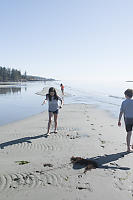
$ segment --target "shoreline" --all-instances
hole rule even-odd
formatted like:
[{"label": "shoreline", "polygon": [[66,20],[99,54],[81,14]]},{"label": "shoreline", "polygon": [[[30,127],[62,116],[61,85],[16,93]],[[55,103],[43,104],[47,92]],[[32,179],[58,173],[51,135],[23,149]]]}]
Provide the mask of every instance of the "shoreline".
[{"label": "shoreline", "polygon": [[[100,105],[96,101],[94,101],[94,105],[93,102],[90,101],[89,103],[89,99],[87,104],[87,99],[86,99],[87,97],[85,97],[85,100],[83,99],[83,101],[82,101],[82,98],[81,101],[79,102],[78,95],[76,96],[71,94],[71,92],[69,91],[70,93],[68,93],[66,92],[64,98],[66,98],[65,101],[67,104],[71,104],[71,101],[72,103],[76,104],[78,101],[79,103],[86,103],[87,105],[93,105],[97,107],[98,109],[104,110],[105,112],[109,112],[109,113],[113,118],[117,118],[118,117],[116,113],[118,112],[113,110],[113,111],[110,109],[110,107],[109,108],[106,106],[106,103],[103,105],[101,104]],[[36,110],[33,108],[33,110],[35,110],[35,112],[32,114],[32,110],[31,110],[31,113],[26,111],[26,109],[25,109],[25,114],[22,113],[21,111],[21,107],[20,108],[18,107],[18,109],[20,109],[20,112],[21,112],[20,115],[18,115],[16,114],[16,116],[15,116],[15,121],[18,121],[20,118],[22,116],[21,120],[22,118],[25,119],[26,118],[26,116],[29,116],[29,114],[31,114],[31,116],[35,113],[36,114],[37,113],[37,114],[40,113],[41,109],[38,105],[35,105],[38,106],[38,110],[36,109]],[[44,86],[42,90],[41,88],[37,89],[37,91],[34,91],[34,93],[36,96],[40,96],[42,99],[43,97],[48,91],[49,88],[47,85]],[[14,119],[10,120],[10,114],[12,114],[10,113],[9,115],[8,114],[9,112],[7,111],[7,114],[6,115],[8,115],[8,116],[5,117],[3,116],[3,120],[1,121],[1,125],[0,126],[2,126],[8,124],[8,123],[12,123],[13,121],[12,120],[14,120]],[[60,96],[62,97],[62,95],[61,92],[59,88],[56,88],[57,91],[59,95]],[[21,86],[15,86],[15,85],[14,86],[9,86],[9,87],[21,87]],[[25,107],[28,107],[29,106],[30,107],[30,104],[27,105],[25,104]],[[14,103],[14,109],[17,109],[15,106],[15,103]],[[19,104],[21,105],[21,101],[19,101]],[[5,106],[5,109],[4,110],[6,109],[6,105],[4,105]],[[8,88],[7,86],[3,86]],[[18,120],[16,120],[18,118]],[[105,107],[104,107],[105,104]],[[22,91],[23,92],[23,90]],[[67,97],[69,97],[67,98]],[[41,103],[39,102],[39,103]],[[21,114],[23,114],[21,115]],[[23,115],[25,115],[23,116]],[[1,117],[2,118],[2,116]],[[9,118],[8,117],[9,116]],[[19,116],[21,116],[19,117]],[[22,89],[23,89],[23,88]],[[12,93],[11,93],[12,94]],[[22,94],[23,94],[23,93]],[[28,97],[29,98],[29,97]],[[38,98],[39,99],[39,98]],[[11,105],[10,105],[11,106]],[[24,117],[24,118],[23,117]],[[12,122],[11,122],[12,121]]]},{"label": "shoreline", "polygon": [[[41,200],[42,198],[54,200],[65,199],[65,200],[69,199],[76,200],[77,198],[85,200],[89,198],[92,200],[97,200],[100,198],[120,200],[130,199],[132,192],[132,154],[126,154],[125,131],[122,127],[118,128],[115,119],[109,116],[107,112],[102,111],[91,105],[81,104],[65,104],[59,113],[58,124],[58,134],[51,133],[50,137],[43,137],[47,130],[48,114],[46,111],[28,118],[15,122],[0,127],[0,158],[1,162],[0,167],[0,184],[1,200],[11,200],[10,195],[12,195],[12,199],[15,200],[19,199],[22,200],[36,199]],[[70,162],[71,156],[76,156],[91,159],[96,161],[99,167],[90,171],[84,172],[84,166],[78,166],[75,168]],[[20,160],[28,162],[27,164],[19,165]],[[53,123],[50,131],[53,131]]]},{"label": "shoreline", "polygon": [[[65,106],[63,105],[67,106],[71,105],[69,106],[76,105],[85,105],[93,108],[107,114],[110,118],[117,120],[117,118],[109,111],[100,107],[101,106],[93,104],[79,103],[70,103],[62,105]],[[22,119],[20,119],[10,122],[0,125],[0,128],[4,126],[7,126],[22,122],[23,121],[27,120],[31,118],[39,116],[40,114],[48,112],[47,108],[44,109],[44,110],[35,114],[33,114],[30,116],[25,117]],[[35,94],[37,95],[44,96],[44,95],[38,92],[38,93]]]},{"label": "shoreline", "polygon": [[[117,121],[118,119],[118,117],[117,117],[108,110],[106,109],[101,108],[99,105],[94,104],[78,103],[67,103],[69,104],[65,104],[62,106],[66,105],[65,106],[79,105],[77,104],[82,105],[83,105],[91,107],[102,112],[102,113],[106,113],[108,117],[109,117]],[[10,122],[0,125],[0,128],[4,126],[13,125],[15,122],[15,124],[25,120],[31,119],[30,118],[38,116],[43,113],[45,113],[49,114],[47,113],[48,111],[46,107],[44,110],[35,114],[33,114],[30,116],[25,117],[22,119],[20,119]],[[36,95],[44,96],[41,92],[37,92],[39,93],[36,93]],[[124,128],[124,121],[122,117],[122,128]]]},{"label": "shoreline", "polygon": [[20,86],[25,86],[27,82],[23,82],[19,81],[21,82],[0,82],[0,88],[5,87],[12,87],[17,86],[22,87]]}]

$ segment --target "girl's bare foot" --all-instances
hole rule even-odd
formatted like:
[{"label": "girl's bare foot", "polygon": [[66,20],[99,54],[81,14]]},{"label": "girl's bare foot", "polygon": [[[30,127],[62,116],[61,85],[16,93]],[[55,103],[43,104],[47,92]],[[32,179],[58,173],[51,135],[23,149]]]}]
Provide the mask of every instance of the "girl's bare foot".
[{"label": "girl's bare foot", "polygon": [[57,130],[54,130],[54,133],[57,133]]},{"label": "girl's bare foot", "polygon": [[128,148],[127,151],[129,154],[131,152],[130,148]]},{"label": "girl's bare foot", "polygon": [[48,132],[47,135],[48,136],[51,134]]}]

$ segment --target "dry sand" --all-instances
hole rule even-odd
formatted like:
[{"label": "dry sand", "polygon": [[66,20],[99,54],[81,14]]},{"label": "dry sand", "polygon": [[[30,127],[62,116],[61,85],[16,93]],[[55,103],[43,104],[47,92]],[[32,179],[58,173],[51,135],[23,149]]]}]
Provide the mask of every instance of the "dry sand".
[{"label": "dry sand", "polygon": [[[0,127],[0,200],[40,200],[44,199],[57,200],[82,200],[86,199],[95,200],[103,199],[114,200],[125,200],[132,199],[133,189],[133,163],[133,153],[126,154],[126,149],[125,138],[126,134],[124,128],[117,127],[117,120],[112,118],[108,113],[100,110],[93,106],[82,104],[75,104],[71,105],[64,105],[59,114],[58,127],[58,134],[51,133],[49,137],[44,136],[47,130],[48,115],[47,111],[27,119]],[[70,161],[71,156],[81,156],[81,157],[95,160],[98,164],[99,168],[93,169],[84,173],[84,167],[73,165]],[[29,163],[21,165],[15,161],[28,161]],[[49,166],[45,166],[45,164],[52,164]],[[53,131],[53,126],[50,130]]]}]

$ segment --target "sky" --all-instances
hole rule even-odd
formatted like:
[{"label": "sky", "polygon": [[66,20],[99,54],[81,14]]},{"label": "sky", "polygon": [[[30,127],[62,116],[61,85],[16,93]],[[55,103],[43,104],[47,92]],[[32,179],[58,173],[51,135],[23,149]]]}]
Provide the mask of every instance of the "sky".
[{"label": "sky", "polygon": [[0,0],[0,66],[14,68],[21,70],[22,75],[25,71],[31,75],[36,75],[48,78],[53,78],[61,80],[121,80],[133,80],[133,4],[133,0]]}]

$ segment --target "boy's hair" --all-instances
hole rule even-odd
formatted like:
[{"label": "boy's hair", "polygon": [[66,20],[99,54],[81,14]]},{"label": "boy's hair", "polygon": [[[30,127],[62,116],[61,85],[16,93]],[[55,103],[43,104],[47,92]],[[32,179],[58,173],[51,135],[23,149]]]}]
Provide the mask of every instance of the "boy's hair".
[{"label": "boy's hair", "polygon": [[132,98],[133,94],[133,90],[132,89],[128,89],[123,93],[130,98]]}]

